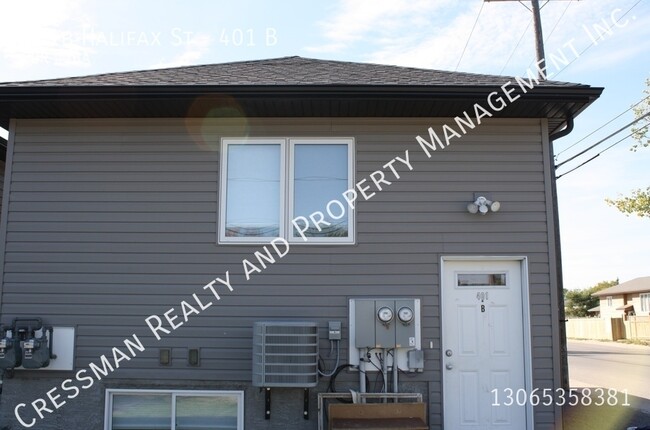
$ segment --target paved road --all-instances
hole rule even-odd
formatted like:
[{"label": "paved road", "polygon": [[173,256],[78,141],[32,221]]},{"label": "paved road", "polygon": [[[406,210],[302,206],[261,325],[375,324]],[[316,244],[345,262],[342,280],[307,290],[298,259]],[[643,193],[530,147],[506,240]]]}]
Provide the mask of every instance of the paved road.
[{"label": "paved road", "polygon": [[597,387],[612,388],[620,391],[625,390],[632,396],[641,397],[641,404],[634,405],[650,412],[650,347],[645,346],[621,344],[610,342],[578,341],[568,340],[568,354],[570,383],[571,387]]}]

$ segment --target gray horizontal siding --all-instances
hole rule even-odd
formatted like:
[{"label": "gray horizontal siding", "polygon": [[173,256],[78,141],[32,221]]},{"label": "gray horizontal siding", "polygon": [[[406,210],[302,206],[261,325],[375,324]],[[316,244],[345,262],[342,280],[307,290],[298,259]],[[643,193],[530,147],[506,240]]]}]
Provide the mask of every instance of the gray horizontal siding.
[{"label": "gray horizontal siding", "polygon": [[[4,189],[5,171],[5,161],[0,160],[0,195],[1,197]],[[0,201],[0,214],[2,211],[2,201]],[[0,196],[0,200],[2,199]]]},{"label": "gray horizontal siding", "polygon": [[[357,213],[357,246],[292,246],[290,255],[246,283],[240,262],[259,248],[255,246],[220,246],[215,243],[216,233],[220,137],[242,135],[242,128],[234,121],[210,124],[199,130],[200,122],[189,122],[189,133],[181,120],[133,120],[17,121],[7,224],[1,312],[4,318],[39,315],[53,325],[77,326],[76,366],[83,367],[137,332],[150,348],[120,368],[118,377],[135,378],[238,381],[250,381],[251,327],[254,320],[291,317],[319,321],[322,333],[328,319],[342,320],[347,338],[347,298],[359,296],[414,296],[423,298],[423,346],[433,342],[434,350],[425,350],[426,370],[415,379],[429,382],[431,399],[441,399],[440,366],[439,257],[444,254],[490,254],[525,255],[529,258],[534,387],[553,385],[550,308],[549,246],[540,122],[532,120],[489,121],[428,160],[418,148],[414,135],[426,136],[431,120],[419,119],[250,119],[251,136],[353,136],[356,141],[356,175],[359,180],[409,148],[414,172],[399,168],[403,178],[367,202],[360,202]],[[200,291],[203,285],[230,269],[235,292],[223,294],[222,300],[158,343],[147,330],[143,320],[151,314],[161,314]],[[491,217],[476,217],[464,210],[476,190],[490,192],[502,203],[502,210]],[[201,371],[187,368],[182,356],[190,347],[202,348]],[[162,373],[157,363],[157,347],[173,348],[174,360]],[[440,422],[441,407],[434,405],[430,412],[431,422]],[[343,342],[343,361],[347,355],[347,345]]]}]

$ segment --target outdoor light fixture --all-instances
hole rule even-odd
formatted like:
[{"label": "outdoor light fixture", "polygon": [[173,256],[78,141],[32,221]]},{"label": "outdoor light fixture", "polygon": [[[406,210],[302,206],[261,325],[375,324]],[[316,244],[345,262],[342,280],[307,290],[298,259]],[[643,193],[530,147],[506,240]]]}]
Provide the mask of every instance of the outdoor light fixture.
[{"label": "outdoor light fixture", "polygon": [[468,204],[467,207],[468,212],[474,214],[479,213],[484,216],[488,211],[497,212],[500,208],[500,202],[496,201],[492,201],[484,196],[480,196],[475,199],[475,201]]}]

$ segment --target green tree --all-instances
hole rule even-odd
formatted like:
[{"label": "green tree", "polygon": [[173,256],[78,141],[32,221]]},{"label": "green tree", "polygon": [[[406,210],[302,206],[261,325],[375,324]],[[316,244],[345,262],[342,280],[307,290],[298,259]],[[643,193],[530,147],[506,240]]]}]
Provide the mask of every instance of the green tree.
[{"label": "green tree", "polygon": [[594,286],[589,288],[578,290],[570,290],[564,289],[565,313],[567,317],[584,317],[589,316],[588,310],[599,305],[599,298],[591,296],[593,293],[619,284],[618,279],[610,281],[604,281],[600,282]]},{"label": "green tree", "polygon": [[624,213],[627,215],[634,214],[640,217],[650,217],[650,188],[633,190],[630,196],[620,196],[616,200],[606,199],[606,202],[610,205],[616,207],[619,211]]},{"label": "green tree", "polygon": [[650,125],[650,79],[646,79],[646,85],[647,87],[644,91],[645,98],[640,104],[633,109],[636,118],[643,118],[638,122],[636,126],[632,128],[633,136],[639,143],[632,146],[631,150],[635,151],[640,147],[646,147],[650,146],[650,133],[649,129]]},{"label": "green tree", "polygon": [[[650,187],[645,189],[641,188],[633,191],[630,196],[624,196],[620,195],[617,199],[606,199],[607,203],[627,215],[633,214],[642,217],[650,217]],[[631,150],[635,152],[640,148],[650,147],[650,78],[646,82],[647,87],[644,91],[645,99],[637,106],[633,109],[636,118],[643,118],[632,128],[633,136],[639,142],[632,146]]]}]

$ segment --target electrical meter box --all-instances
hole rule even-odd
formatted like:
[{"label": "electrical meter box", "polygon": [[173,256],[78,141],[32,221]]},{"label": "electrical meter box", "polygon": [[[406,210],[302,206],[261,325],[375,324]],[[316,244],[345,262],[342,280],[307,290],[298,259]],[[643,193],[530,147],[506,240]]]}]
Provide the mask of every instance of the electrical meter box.
[{"label": "electrical meter box", "polygon": [[[374,347],[376,343],[376,331],[375,316],[376,309],[374,300],[364,300],[358,299],[353,302],[355,313],[354,326],[349,326],[354,327],[355,341],[356,348],[370,347]],[[353,306],[351,301],[351,303],[351,309]]]},{"label": "electrical meter box", "polygon": [[419,332],[420,299],[384,299],[350,299],[351,312],[354,316],[354,343],[355,348],[379,348],[383,349],[406,348],[415,348],[419,333],[416,335],[416,327]]},{"label": "electrical meter box", "polygon": [[[415,307],[415,299],[405,299],[403,300],[395,300],[396,318],[397,321],[395,325],[395,348],[414,348],[416,345],[415,338],[416,340]],[[419,299],[418,301],[418,329],[419,327]]]}]

